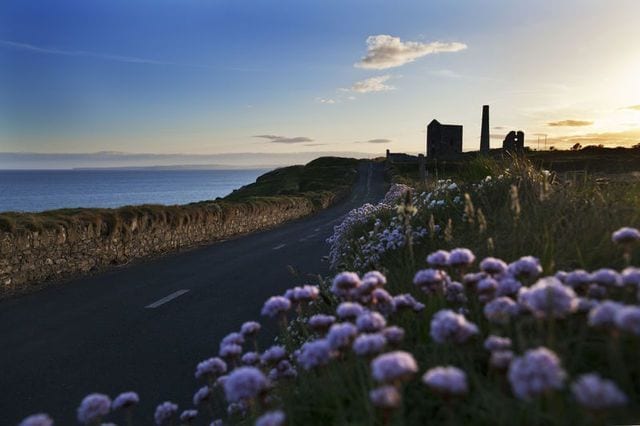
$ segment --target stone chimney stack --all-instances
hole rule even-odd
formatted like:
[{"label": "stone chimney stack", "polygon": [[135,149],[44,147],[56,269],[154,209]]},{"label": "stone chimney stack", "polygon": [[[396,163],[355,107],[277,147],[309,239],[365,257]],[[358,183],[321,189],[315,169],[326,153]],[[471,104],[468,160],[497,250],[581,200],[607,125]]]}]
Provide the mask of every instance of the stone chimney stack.
[{"label": "stone chimney stack", "polygon": [[480,144],[480,153],[489,153],[490,147],[490,136],[489,113],[489,105],[483,105],[482,120],[481,137]]}]

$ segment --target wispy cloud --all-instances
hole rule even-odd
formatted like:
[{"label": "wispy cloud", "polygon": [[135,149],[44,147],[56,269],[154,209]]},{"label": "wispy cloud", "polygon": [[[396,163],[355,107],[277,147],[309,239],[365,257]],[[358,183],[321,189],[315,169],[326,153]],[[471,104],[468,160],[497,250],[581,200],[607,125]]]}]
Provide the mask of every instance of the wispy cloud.
[{"label": "wispy cloud", "polygon": [[31,44],[7,40],[0,40],[0,45],[11,49],[32,52],[41,54],[62,56],[91,58],[109,61],[136,64],[172,66],[218,70],[223,69],[237,71],[259,71],[258,69],[254,69],[238,67],[221,67],[202,64],[179,63],[170,61],[165,61],[147,58],[112,54],[82,50],[74,50],[49,47],[44,47]]},{"label": "wispy cloud", "polygon": [[267,134],[263,135],[256,135],[253,137],[264,139],[272,143],[291,144],[297,144],[302,143],[313,142],[314,140],[310,138],[301,136],[295,137],[289,137],[274,135],[270,135]]},{"label": "wispy cloud", "polygon": [[17,42],[6,40],[0,40],[0,45],[20,50],[46,54],[81,57],[88,57],[121,62],[144,64],[163,65],[178,65],[177,63],[137,57],[125,56],[93,52],[81,50],[67,50],[55,48],[42,47],[26,43]]},{"label": "wispy cloud", "polygon": [[378,35],[369,36],[366,41],[367,47],[367,53],[360,61],[355,64],[356,67],[368,69],[384,69],[396,67],[412,62],[419,58],[432,54],[443,52],[455,52],[463,50],[467,48],[466,44],[455,42],[441,42],[439,41],[427,43],[408,41],[402,41],[400,38],[382,34]]},{"label": "wispy cloud", "polygon": [[389,75],[383,75],[369,78],[355,83],[349,88],[341,90],[361,93],[380,92],[394,90],[395,87],[385,83],[392,77]]},{"label": "wispy cloud", "polygon": [[569,120],[565,120],[552,122],[547,123],[548,126],[553,127],[577,127],[590,126],[594,124],[594,122],[592,121],[567,119]]},{"label": "wispy cloud", "polygon": [[380,144],[387,144],[392,142],[392,140],[384,138],[378,138],[376,139],[372,139],[364,141],[359,141],[358,143]]},{"label": "wispy cloud", "polygon": [[579,143],[584,146],[593,145],[616,146],[624,146],[629,147],[640,143],[640,129],[636,128],[636,129],[618,132],[590,133],[579,135],[565,136],[549,138],[548,143],[549,144],[572,146],[576,143]]},{"label": "wispy cloud", "polygon": [[626,109],[638,111],[640,111],[640,105],[632,105],[634,106],[630,106],[623,108]]}]

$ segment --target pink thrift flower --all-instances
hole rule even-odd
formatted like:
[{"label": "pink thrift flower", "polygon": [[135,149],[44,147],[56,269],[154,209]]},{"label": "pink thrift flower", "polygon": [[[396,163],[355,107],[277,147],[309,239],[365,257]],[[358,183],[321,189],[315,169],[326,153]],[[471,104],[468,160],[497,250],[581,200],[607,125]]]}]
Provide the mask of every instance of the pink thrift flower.
[{"label": "pink thrift flower", "polygon": [[168,401],[158,405],[153,416],[157,426],[164,426],[172,424],[173,420],[177,414],[178,410],[178,405]]},{"label": "pink thrift flower", "polygon": [[370,391],[369,395],[370,399],[373,406],[384,409],[394,409],[399,407],[401,403],[402,399],[400,393],[396,387],[389,385],[385,385],[374,389]]},{"label": "pink thrift flower", "polygon": [[266,391],[269,386],[268,380],[260,370],[254,367],[239,367],[230,373],[224,383],[224,390],[226,398],[229,402],[236,402],[254,399]]},{"label": "pink thrift flower", "polygon": [[84,398],[77,410],[77,417],[79,422],[86,425],[94,423],[98,421],[110,412],[111,402],[110,398],[106,395],[97,393],[93,393]]},{"label": "pink thrift flower", "polygon": [[449,342],[456,343],[464,343],[470,338],[478,333],[478,329],[476,325],[466,320],[464,316],[456,313],[450,310],[441,310],[434,315],[431,322],[430,334],[434,341],[441,343],[445,343]]},{"label": "pink thrift flower", "polygon": [[418,367],[416,361],[410,353],[402,351],[395,351],[380,355],[371,362],[371,366],[372,374],[375,380],[382,383],[392,383],[400,381],[405,381],[409,379],[418,371]]},{"label": "pink thrift flower", "polygon": [[466,375],[463,371],[455,367],[449,367],[439,367],[433,368],[427,371],[422,378],[422,381],[432,390],[440,394],[450,396],[460,396],[466,394],[468,391],[468,387]]},{"label": "pink thrift flower", "polygon": [[508,374],[508,378],[514,393],[519,399],[527,400],[550,391],[561,389],[566,377],[566,372],[561,368],[560,360],[556,354],[548,349],[540,346],[539,348],[526,351],[524,355],[513,360],[510,365]]},{"label": "pink thrift flower", "polygon": [[579,404],[588,409],[597,411],[620,406],[626,405],[628,401],[627,397],[617,386],[613,381],[601,378],[598,374],[594,373],[582,375],[571,385],[572,393]]},{"label": "pink thrift flower", "polygon": [[135,392],[125,392],[120,394],[113,400],[112,405],[112,409],[116,410],[129,408],[139,403],[139,395]]},{"label": "pink thrift flower", "polygon": [[19,426],[53,426],[54,422],[47,414],[41,413],[43,414],[37,414],[31,415],[24,419],[20,422]]}]

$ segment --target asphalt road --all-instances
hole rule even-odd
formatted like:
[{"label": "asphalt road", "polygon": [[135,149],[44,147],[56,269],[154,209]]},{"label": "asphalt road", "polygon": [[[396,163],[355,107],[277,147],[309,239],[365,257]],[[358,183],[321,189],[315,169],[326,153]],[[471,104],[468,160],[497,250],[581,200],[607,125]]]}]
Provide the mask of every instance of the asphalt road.
[{"label": "asphalt road", "polygon": [[[293,286],[313,281],[311,276],[328,273],[328,265],[320,259],[329,252],[325,240],[348,211],[367,202],[376,202],[384,196],[382,164],[361,164],[358,180],[348,200],[313,216],[292,222],[274,229],[130,265],[44,289],[36,293],[0,302],[0,425],[15,425],[28,414],[45,411],[54,417],[57,425],[75,425],[75,409],[84,395],[93,392],[102,392],[114,397],[122,391],[135,390],[140,394],[141,404],[137,411],[138,424],[151,424],[155,405],[166,400],[175,401],[183,409],[192,408],[191,398],[198,385],[193,375],[196,363],[216,354],[220,339],[247,320],[265,321],[258,315],[264,300]],[[288,264],[300,272],[298,277],[291,275]]]}]

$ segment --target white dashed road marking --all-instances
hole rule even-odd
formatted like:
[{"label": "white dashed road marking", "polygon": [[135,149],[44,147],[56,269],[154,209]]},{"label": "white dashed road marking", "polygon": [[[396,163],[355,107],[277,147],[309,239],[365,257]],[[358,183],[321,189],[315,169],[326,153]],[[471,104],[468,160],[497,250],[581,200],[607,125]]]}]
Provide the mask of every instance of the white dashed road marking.
[{"label": "white dashed road marking", "polygon": [[186,289],[182,289],[177,291],[146,306],[145,308],[152,309],[156,308],[162,305],[167,303],[176,298],[181,296],[190,291],[190,290]]},{"label": "white dashed road marking", "polygon": [[286,244],[282,244],[278,245],[274,247],[273,246],[273,250],[278,250],[286,246]]}]

